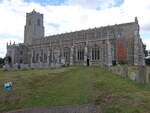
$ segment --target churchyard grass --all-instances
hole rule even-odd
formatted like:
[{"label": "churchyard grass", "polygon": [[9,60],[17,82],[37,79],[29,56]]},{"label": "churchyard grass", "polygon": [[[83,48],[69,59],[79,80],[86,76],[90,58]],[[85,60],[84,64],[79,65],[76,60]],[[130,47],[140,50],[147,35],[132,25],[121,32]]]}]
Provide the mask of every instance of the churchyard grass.
[{"label": "churchyard grass", "polygon": [[[107,71],[98,67],[68,67],[66,68],[60,68],[38,69],[30,70],[16,71],[12,71],[4,72],[0,69],[0,111],[7,111],[7,110],[39,106],[53,106],[85,104],[96,104],[102,108],[103,113],[149,113],[150,109],[150,86],[146,84],[141,84],[122,77]],[[9,81],[13,82],[13,92],[5,92],[3,89],[3,83]]]}]

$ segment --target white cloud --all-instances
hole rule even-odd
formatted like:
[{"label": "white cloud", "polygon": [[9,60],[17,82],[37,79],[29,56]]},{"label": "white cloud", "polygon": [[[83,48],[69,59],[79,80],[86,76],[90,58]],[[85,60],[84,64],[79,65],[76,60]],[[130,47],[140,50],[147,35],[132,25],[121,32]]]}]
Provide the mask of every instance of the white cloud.
[{"label": "white cloud", "polygon": [[[150,33],[150,1],[148,0],[125,0],[123,4],[121,6],[109,8],[112,5],[116,4],[114,0],[68,0],[66,4],[58,6],[53,6],[49,5],[43,6],[37,3],[26,3],[22,0],[4,0],[4,1],[0,3],[0,12],[1,16],[0,21],[0,39],[3,39],[0,44],[1,50],[0,48],[0,53],[5,53],[6,51],[5,47],[6,42],[15,40],[19,42],[20,42],[21,39],[23,42],[24,33],[25,17],[26,17],[25,13],[30,12],[34,9],[39,12],[44,14],[44,20],[46,35],[50,35],[64,32],[68,32],[78,30],[90,28],[103,26],[108,25],[117,24],[121,23],[134,21],[134,17],[136,16],[138,17],[141,28],[141,33],[144,32]],[[12,38],[10,37],[6,39],[2,38],[2,34],[6,34],[7,35],[12,36]],[[143,38],[144,42],[148,45],[150,41],[148,38]],[[103,9],[104,10],[97,10],[95,9],[99,7]],[[4,56],[6,54],[0,54],[0,56]],[[147,48],[150,49],[149,45]]]},{"label": "white cloud", "polygon": [[150,50],[150,38],[143,38],[142,40],[145,45],[146,43],[146,49]]},{"label": "white cloud", "polygon": [[97,8],[101,8],[102,9],[107,8],[115,4],[115,0],[69,0],[66,2],[70,5],[75,5],[80,6],[86,8],[95,8],[93,9]]}]

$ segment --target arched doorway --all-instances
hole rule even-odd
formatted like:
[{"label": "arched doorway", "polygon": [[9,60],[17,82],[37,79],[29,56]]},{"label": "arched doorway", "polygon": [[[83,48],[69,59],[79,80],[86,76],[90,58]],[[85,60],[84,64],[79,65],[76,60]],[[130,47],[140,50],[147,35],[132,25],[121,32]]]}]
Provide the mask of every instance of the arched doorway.
[{"label": "arched doorway", "polygon": [[91,65],[90,64],[90,60],[91,59],[87,58],[87,66]]}]

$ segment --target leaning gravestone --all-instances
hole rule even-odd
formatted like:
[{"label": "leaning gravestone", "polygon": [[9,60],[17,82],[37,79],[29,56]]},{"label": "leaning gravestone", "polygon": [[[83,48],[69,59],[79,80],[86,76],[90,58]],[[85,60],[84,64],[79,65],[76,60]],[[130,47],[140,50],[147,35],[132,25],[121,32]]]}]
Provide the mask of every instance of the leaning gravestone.
[{"label": "leaning gravestone", "polygon": [[135,81],[136,79],[136,73],[135,72],[131,72],[129,75],[129,79]]},{"label": "leaning gravestone", "polygon": [[128,65],[126,64],[123,68],[123,75],[122,76],[127,78],[128,76]]},{"label": "leaning gravestone", "polygon": [[139,82],[141,83],[145,83],[146,81],[146,66],[139,66]]}]

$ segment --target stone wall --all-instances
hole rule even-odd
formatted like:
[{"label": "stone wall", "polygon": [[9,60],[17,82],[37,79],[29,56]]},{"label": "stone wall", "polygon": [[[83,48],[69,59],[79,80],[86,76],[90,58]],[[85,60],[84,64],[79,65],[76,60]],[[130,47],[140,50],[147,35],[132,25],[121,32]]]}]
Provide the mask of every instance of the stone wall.
[{"label": "stone wall", "polygon": [[133,68],[127,65],[121,66],[122,65],[118,65],[114,67],[110,67],[110,69],[108,70],[110,70],[114,73],[121,76],[122,77],[129,79],[133,81],[135,81],[141,83],[145,83],[150,84],[150,71],[146,69],[148,68],[145,66],[139,66],[133,67],[136,69],[130,69]]}]

